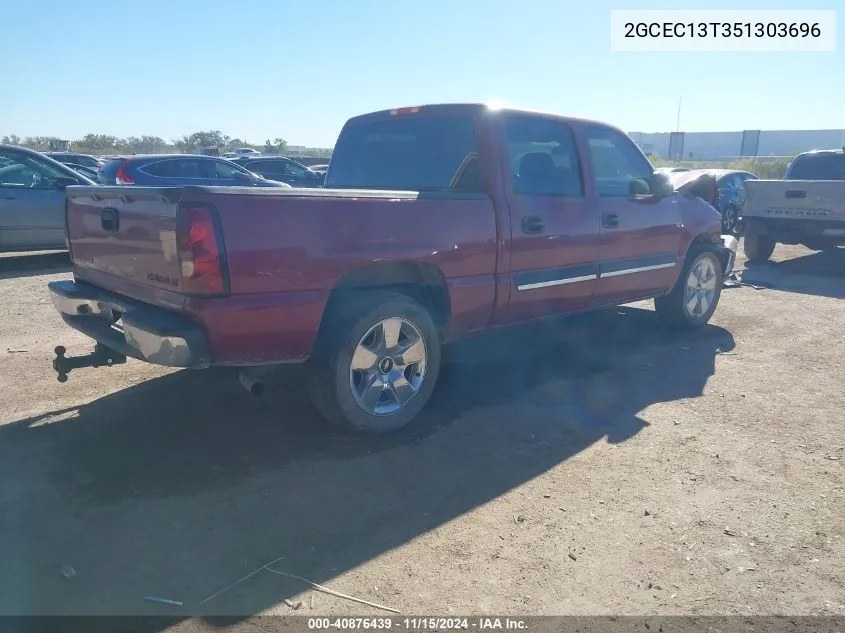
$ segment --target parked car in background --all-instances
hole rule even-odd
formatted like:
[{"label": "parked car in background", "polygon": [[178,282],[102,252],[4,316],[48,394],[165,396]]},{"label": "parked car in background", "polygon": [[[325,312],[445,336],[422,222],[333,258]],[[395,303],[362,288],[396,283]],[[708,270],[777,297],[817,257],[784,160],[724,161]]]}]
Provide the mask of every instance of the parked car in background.
[{"label": "parked car in background", "polygon": [[177,186],[188,185],[292,188],[287,183],[265,179],[226,159],[194,154],[159,154],[155,155],[134,155],[115,159],[106,164],[99,173],[100,183],[106,185]]},{"label": "parked car in background", "polygon": [[662,168],[658,168],[654,171],[657,173],[671,174],[673,173],[686,172],[691,170],[690,168],[682,167],[666,167]]},{"label": "parked car in background", "polygon": [[48,152],[44,152],[45,155],[59,162],[66,164],[81,165],[85,167],[96,169],[103,165],[103,161],[96,157],[82,153],[68,152],[57,152],[52,151]]},{"label": "parked car in background", "polygon": [[237,157],[243,157],[262,156],[262,153],[252,148],[237,148],[230,153]]},{"label": "parked car in background", "polygon": [[65,188],[70,185],[96,185],[96,181],[39,152],[12,145],[0,145],[0,251],[9,251],[65,249]]},{"label": "parked car in background", "polygon": [[741,213],[745,227],[744,252],[750,262],[769,260],[777,243],[788,244],[801,244],[813,250],[826,250],[845,245],[845,148],[829,150],[818,150],[797,155],[788,167],[783,180],[759,180],[747,182],[745,198]]},{"label": "parked car in background", "polygon": [[712,202],[713,206],[717,209],[722,217],[722,231],[726,234],[737,234],[740,229],[740,221],[741,209],[744,198],[744,186],[746,181],[757,179],[755,174],[739,170],[715,169],[696,169],[670,173],[670,178],[675,185],[691,182],[702,177],[711,177],[715,180],[716,188]]},{"label": "parked car in background", "polygon": [[232,161],[252,172],[272,180],[285,182],[294,187],[322,187],[326,173],[320,174],[289,158],[279,156],[275,157],[261,156],[263,157],[243,157],[232,159]]},{"label": "parked car in background", "polygon": [[606,124],[546,114],[462,103],[394,109],[354,117],[341,130],[323,189],[280,191],[191,187],[146,189],[143,196],[130,196],[124,187],[75,187],[68,191],[68,232],[75,279],[50,283],[54,304],[67,324],[99,342],[91,356],[70,358],[58,347],[54,367],[61,382],[73,368],[115,365],[130,357],[167,366],[202,368],[214,365],[241,366],[241,382],[253,395],[262,392],[260,373],[278,364],[306,361],[306,385],[316,406],[327,419],[357,432],[382,433],[405,426],[423,409],[437,382],[443,343],[491,328],[654,298],[657,315],[673,328],[698,329],[709,321],[719,301],[723,276],[732,271],[737,239],[722,235],[718,211],[685,190],[678,194],[625,132]]},{"label": "parked car in background", "polygon": [[80,165],[69,163],[64,163],[66,166],[92,180],[95,182],[99,182],[99,172],[97,169]]}]

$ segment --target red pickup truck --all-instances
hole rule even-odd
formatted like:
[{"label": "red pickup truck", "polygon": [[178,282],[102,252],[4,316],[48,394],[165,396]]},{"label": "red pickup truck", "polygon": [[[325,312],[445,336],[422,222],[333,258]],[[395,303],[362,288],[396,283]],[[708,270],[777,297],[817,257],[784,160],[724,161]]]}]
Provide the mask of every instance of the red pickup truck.
[{"label": "red pickup truck", "polygon": [[50,283],[53,302],[66,323],[97,341],[92,355],[68,358],[59,346],[53,364],[62,383],[73,368],[120,364],[128,357],[171,367],[240,366],[241,381],[255,394],[262,390],[261,373],[281,363],[305,362],[311,399],[326,418],[354,430],[379,434],[407,425],[427,403],[437,380],[443,343],[491,328],[654,297],[657,312],[671,326],[694,329],[708,322],[719,300],[723,277],[733,266],[737,240],[720,234],[720,213],[694,194],[675,191],[624,132],[605,124],[542,113],[465,104],[392,109],[351,118],[341,131],[322,189],[265,190],[225,187],[69,187],[67,194],[67,236],[75,280]]}]

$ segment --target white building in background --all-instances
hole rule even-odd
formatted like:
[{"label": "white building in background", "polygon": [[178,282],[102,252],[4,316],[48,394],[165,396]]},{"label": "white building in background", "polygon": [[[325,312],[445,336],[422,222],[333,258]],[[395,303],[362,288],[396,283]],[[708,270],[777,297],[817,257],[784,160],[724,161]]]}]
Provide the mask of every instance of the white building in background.
[{"label": "white building in background", "polygon": [[767,131],[751,130],[731,132],[686,132],[654,133],[632,132],[630,136],[648,156],[655,155],[663,159],[676,160],[693,160],[710,161],[729,160],[744,156],[773,157],[791,157],[801,152],[817,149],[845,148],[845,129],[837,130],[783,130]]}]

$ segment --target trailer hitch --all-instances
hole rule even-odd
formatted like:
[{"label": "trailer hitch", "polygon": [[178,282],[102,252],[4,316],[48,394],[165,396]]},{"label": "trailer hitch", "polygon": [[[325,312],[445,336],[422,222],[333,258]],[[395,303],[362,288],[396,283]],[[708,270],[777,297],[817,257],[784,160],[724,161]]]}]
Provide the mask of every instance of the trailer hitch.
[{"label": "trailer hitch", "polygon": [[96,367],[111,366],[126,363],[126,356],[107,347],[97,342],[93,352],[87,355],[74,357],[66,357],[66,348],[62,346],[58,346],[54,349],[56,356],[53,361],[53,367],[57,374],[57,380],[61,383],[67,382],[68,378],[68,374],[71,370],[88,367]]}]

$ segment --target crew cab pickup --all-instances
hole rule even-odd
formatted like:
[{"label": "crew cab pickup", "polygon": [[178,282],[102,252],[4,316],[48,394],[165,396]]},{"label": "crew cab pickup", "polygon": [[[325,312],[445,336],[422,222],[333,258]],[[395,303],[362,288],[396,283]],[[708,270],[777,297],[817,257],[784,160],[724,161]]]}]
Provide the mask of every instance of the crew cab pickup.
[{"label": "crew cab pickup", "polygon": [[548,114],[467,104],[395,108],[349,119],[339,136],[323,189],[260,190],[234,187],[71,187],[67,197],[67,230],[74,280],[50,283],[53,302],[67,324],[97,341],[92,355],[70,358],[60,346],[53,364],[61,382],[72,368],[117,365],[128,357],[173,367],[237,366],[243,383],[253,394],[262,391],[261,373],[281,363],[306,362],[307,386],[316,407],[327,419],[359,432],[381,433],[409,424],[426,404],[439,376],[442,344],[486,329],[654,298],[657,313],[671,326],[696,329],[708,322],[718,303],[723,277],[733,266],[737,240],[721,234],[719,212],[693,194],[675,191],[626,134],[609,125]]},{"label": "crew cab pickup", "polygon": [[742,206],[742,215],[745,226],[744,253],[750,262],[769,260],[777,243],[788,244],[801,244],[813,250],[825,250],[845,244],[845,148],[838,150],[818,150],[797,155],[790,164],[783,180],[749,180],[745,182],[745,199]]}]

